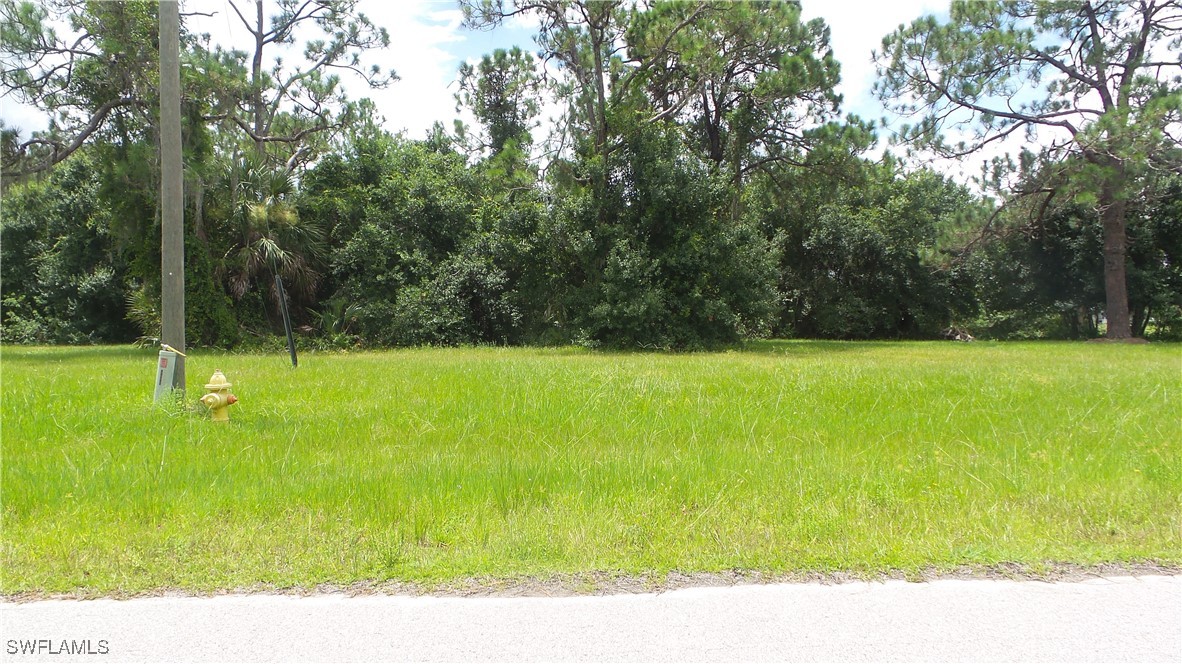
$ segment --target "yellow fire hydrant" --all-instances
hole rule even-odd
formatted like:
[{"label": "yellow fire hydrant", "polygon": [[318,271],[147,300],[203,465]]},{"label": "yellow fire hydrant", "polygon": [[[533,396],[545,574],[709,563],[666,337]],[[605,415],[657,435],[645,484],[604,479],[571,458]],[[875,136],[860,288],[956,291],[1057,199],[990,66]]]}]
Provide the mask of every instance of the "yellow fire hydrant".
[{"label": "yellow fire hydrant", "polygon": [[210,410],[211,420],[221,422],[229,421],[228,407],[238,401],[237,397],[230,392],[231,385],[220,370],[216,370],[209,382],[204,387],[210,392],[199,399]]}]

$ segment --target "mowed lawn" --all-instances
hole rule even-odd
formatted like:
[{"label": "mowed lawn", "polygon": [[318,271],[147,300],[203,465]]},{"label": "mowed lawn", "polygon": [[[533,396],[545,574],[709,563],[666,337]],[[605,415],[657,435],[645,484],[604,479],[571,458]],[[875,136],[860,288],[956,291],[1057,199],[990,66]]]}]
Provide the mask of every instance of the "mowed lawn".
[{"label": "mowed lawn", "polygon": [[[156,351],[118,348],[2,348],[2,592],[134,592],[168,588],[198,591],[398,580],[433,585],[472,579],[552,578],[585,573],[634,574],[723,571],[879,573],[1015,563],[1040,568],[1058,563],[1151,562],[1182,565],[1182,347],[1175,345],[765,342],[742,351],[696,354],[611,354],[572,349],[435,349],[345,354],[303,354],[295,371],[283,355],[192,354],[186,403],[163,408],[150,403]],[[223,369],[239,398],[228,424],[212,424],[196,401],[214,369]]]}]

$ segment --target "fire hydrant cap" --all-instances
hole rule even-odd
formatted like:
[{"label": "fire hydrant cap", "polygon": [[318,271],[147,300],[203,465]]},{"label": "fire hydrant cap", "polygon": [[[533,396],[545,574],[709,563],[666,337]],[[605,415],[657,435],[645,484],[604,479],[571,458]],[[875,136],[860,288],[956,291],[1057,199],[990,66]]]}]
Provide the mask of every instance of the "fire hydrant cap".
[{"label": "fire hydrant cap", "polygon": [[212,391],[216,391],[227,390],[231,388],[232,384],[226,380],[226,378],[220,370],[215,370],[215,372],[211,378],[209,383],[205,384],[205,389]]}]

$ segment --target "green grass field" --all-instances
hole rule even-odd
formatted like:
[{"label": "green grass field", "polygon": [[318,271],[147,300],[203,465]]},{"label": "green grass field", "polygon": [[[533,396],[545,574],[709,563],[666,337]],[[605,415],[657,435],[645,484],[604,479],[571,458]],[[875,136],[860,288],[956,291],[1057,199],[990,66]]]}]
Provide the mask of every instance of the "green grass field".
[{"label": "green grass field", "polygon": [[[500,580],[596,573],[633,574],[710,571],[901,573],[1001,564],[1182,563],[1182,349],[1175,345],[766,342],[742,351],[711,354],[609,354],[570,349],[453,349],[302,355],[300,369],[291,371],[286,356],[197,353],[190,358],[187,402],[163,409],[150,403],[156,351],[127,348],[2,348],[2,593],[125,593],[173,587],[192,591],[395,581],[446,584],[472,578]],[[196,400],[214,368],[224,370],[239,398],[228,425],[210,423]]]}]

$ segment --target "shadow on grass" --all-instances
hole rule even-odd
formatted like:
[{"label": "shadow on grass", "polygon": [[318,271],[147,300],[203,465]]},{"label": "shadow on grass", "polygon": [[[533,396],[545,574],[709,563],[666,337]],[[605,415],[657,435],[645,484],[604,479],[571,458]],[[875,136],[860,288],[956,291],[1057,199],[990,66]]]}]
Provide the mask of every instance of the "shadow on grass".
[{"label": "shadow on grass", "polygon": [[746,353],[758,354],[808,356],[838,353],[863,352],[886,348],[897,348],[901,345],[914,344],[928,344],[932,342],[924,341],[847,341],[825,340],[805,340],[762,340],[748,342],[736,349]]},{"label": "shadow on grass", "polygon": [[[507,348],[550,356],[589,357],[632,357],[648,355],[682,356],[697,355],[716,355],[731,353],[804,357],[863,352],[910,346],[946,345],[953,342],[922,340],[890,340],[856,341],[795,339],[761,340],[704,348],[677,349],[659,348],[603,348],[593,349],[577,346],[523,346]],[[157,348],[142,348],[130,345],[60,346],[29,346],[0,344],[0,361],[27,364],[88,359],[155,359]],[[301,356],[320,357],[334,357],[388,352],[447,351],[444,347],[370,348],[349,352],[321,352],[310,350],[301,351]],[[287,353],[264,349],[201,349],[205,357],[264,356],[273,355],[286,361]],[[452,350],[469,351],[482,348],[507,350],[500,346],[459,346]],[[995,345],[984,341],[981,345]]]},{"label": "shadow on grass", "polygon": [[63,346],[18,346],[4,344],[0,349],[0,361],[29,364],[82,359],[109,358],[113,359],[130,358],[154,358],[158,350],[153,348],[140,348],[129,345]]},{"label": "shadow on grass", "polygon": [[868,352],[889,348],[897,348],[903,345],[924,345],[946,343],[920,340],[853,341],[794,339],[790,340],[761,340],[706,347],[696,347],[680,349],[655,347],[619,348],[608,347],[600,348],[590,348],[575,346],[545,347],[523,347],[524,349],[555,356],[562,355],[589,357],[624,357],[657,356],[678,357],[700,355],[744,354],[749,355],[776,355],[804,357],[829,355],[837,353]]},{"label": "shadow on grass", "polygon": [[[915,341],[848,341],[794,339],[790,340],[760,340],[703,348],[674,349],[664,348],[603,348],[593,349],[577,346],[520,346],[511,348],[556,356],[621,356],[660,355],[679,356],[699,354],[707,355],[733,353],[806,356],[868,351],[908,344],[924,344],[933,342]],[[96,359],[155,358],[157,348],[142,348],[131,345],[60,346],[27,346],[0,344],[0,361],[29,364],[84,359]],[[204,356],[281,356],[286,360],[287,354],[269,349],[203,349]],[[360,354],[422,350],[429,351],[445,351],[449,348],[421,347],[377,348],[361,349],[354,352]],[[318,352],[310,350],[301,353],[311,356],[334,356],[355,354],[351,352]],[[468,351],[486,347],[478,346],[458,346],[453,350]],[[489,349],[506,349],[499,346],[488,346]]]}]

